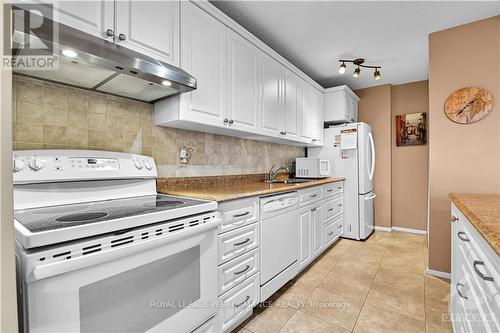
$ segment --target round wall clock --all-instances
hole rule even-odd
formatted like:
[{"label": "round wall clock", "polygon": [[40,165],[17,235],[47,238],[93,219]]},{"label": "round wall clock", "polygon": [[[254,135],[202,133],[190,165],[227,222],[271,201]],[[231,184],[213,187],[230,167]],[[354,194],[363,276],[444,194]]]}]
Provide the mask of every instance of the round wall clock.
[{"label": "round wall clock", "polygon": [[444,106],[444,112],[449,119],[457,123],[464,124],[476,122],[485,117],[492,109],[493,99],[490,93],[483,89],[476,87],[467,87],[458,90],[451,94],[447,99]]}]

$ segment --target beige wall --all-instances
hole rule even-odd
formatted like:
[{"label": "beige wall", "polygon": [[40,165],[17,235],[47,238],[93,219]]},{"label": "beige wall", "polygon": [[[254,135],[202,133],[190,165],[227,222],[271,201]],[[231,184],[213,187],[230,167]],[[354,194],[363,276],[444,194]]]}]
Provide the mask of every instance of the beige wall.
[{"label": "beige wall", "polygon": [[374,191],[377,195],[374,211],[375,215],[374,222],[376,226],[391,227],[391,85],[382,85],[380,86],[357,90],[354,92],[360,97],[358,121],[370,124],[372,126],[374,135],[376,152],[376,161],[374,181]]},{"label": "beige wall", "polygon": [[[430,197],[429,214],[429,268],[440,271],[450,272],[450,202],[448,196],[450,192],[491,193],[500,193],[500,26],[500,16],[476,22],[431,34],[429,38],[430,65],[429,70],[429,179],[429,193]],[[492,112],[484,119],[474,124],[460,125],[448,120],[443,111],[443,105],[447,97],[456,90],[468,86],[478,86],[486,89],[492,94],[494,101]]]},{"label": "beige wall", "polygon": [[404,146],[396,146],[395,123],[395,116],[409,113],[428,112],[429,103],[428,94],[428,80],[398,85],[393,85],[391,91],[391,111],[392,115],[391,119],[392,163],[392,206],[392,226],[397,226],[407,228],[422,230],[427,230],[428,164],[428,145]]},{"label": "beige wall", "polygon": [[[159,177],[171,177],[259,173],[266,172],[273,164],[290,166],[295,157],[305,156],[305,148],[241,139],[232,137],[154,126],[152,118],[152,105],[114,96],[97,93],[19,76],[13,80],[14,116],[14,149],[21,149],[92,149],[128,152],[153,156],[157,164]],[[178,153],[180,148],[191,143],[195,147],[188,167],[179,167]]]}]

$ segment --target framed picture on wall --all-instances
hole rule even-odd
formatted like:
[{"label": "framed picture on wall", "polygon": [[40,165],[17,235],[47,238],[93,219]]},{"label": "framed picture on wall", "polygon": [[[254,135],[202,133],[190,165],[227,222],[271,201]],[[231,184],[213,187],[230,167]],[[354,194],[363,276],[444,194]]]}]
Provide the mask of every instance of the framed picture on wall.
[{"label": "framed picture on wall", "polygon": [[427,134],[426,113],[410,113],[412,114],[398,115],[396,117],[396,142],[397,146],[423,145],[427,143]]}]

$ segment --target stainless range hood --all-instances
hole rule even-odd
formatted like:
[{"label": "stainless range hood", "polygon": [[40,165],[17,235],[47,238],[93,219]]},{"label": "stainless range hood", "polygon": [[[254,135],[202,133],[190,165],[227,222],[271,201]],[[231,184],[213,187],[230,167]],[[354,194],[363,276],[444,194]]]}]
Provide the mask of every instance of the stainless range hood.
[{"label": "stainless range hood", "polygon": [[[36,36],[31,36],[29,32],[23,31],[18,26],[23,27],[22,18],[14,15],[14,25],[13,44],[19,46],[13,55],[15,59],[28,55],[22,45],[25,40],[37,40],[53,47],[53,52],[45,54],[49,56],[54,54],[58,56],[58,68],[54,70],[42,69],[12,69],[15,73],[101,92],[131,98],[142,101],[151,102],[196,89],[196,79],[181,69],[136,52],[111,42],[64,25],[57,23],[45,18],[41,29],[37,29]],[[58,30],[59,41],[53,41],[53,30],[43,27],[51,24]],[[69,49],[72,57],[65,56],[62,52],[67,53]],[[15,24],[18,19],[20,24]]]}]

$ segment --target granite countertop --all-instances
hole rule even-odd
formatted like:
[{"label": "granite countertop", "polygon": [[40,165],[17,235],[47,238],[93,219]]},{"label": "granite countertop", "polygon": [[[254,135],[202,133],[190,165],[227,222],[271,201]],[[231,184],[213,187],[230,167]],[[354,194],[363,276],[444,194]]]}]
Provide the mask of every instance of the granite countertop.
[{"label": "granite countertop", "polygon": [[497,254],[500,256],[500,195],[490,194],[476,194],[450,193],[450,199],[478,231]]},{"label": "granite countertop", "polygon": [[236,180],[233,182],[227,182],[217,183],[207,182],[204,184],[198,184],[190,186],[171,186],[161,180],[158,181],[157,188],[158,193],[187,197],[200,199],[213,200],[219,202],[255,196],[259,196],[295,190],[344,180],[344,178],[323,178],[304,183],[296,184],[289,184],[279,183],[269,184],[259,180],[248,181],[243,179]]}]

